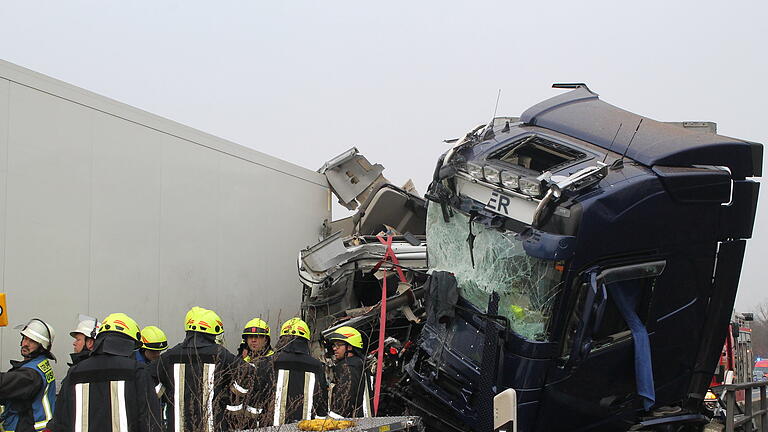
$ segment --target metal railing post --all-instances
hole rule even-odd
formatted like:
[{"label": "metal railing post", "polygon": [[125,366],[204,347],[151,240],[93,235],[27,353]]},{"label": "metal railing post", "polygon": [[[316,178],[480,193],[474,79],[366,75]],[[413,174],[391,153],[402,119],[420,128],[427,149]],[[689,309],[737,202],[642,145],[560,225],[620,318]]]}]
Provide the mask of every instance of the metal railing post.
[{"label": "metal railing post", "polygon": [[734,432],[734,419],[735,407],[735,395],[733,391],[728,390],[726,394],[726,432]]},{"label": "metal railing post", "polygon": [[752,416],[753,412],[752,397],[753,387],[748,387],[744,389],[744,400],[745,418],[747,419],[744,425],[744,432],[753,432],[753,425]]},{"label": "metal railing post", "polygon": [[766,400],[766,388],[764,385],[760,387],[760,408],[761,412],[760,419],[760,432],[768,432],[768,400]]}]

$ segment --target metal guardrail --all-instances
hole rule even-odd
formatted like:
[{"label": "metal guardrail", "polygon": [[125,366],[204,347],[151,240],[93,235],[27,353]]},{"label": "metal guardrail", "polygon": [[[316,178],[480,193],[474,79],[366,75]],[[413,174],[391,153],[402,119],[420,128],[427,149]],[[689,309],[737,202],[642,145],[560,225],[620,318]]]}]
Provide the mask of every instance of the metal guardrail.
[{"label": "metal guardrail", "polygon": [[[725,422],[725,432],[734,432],[739,427],[743,426],[743,431],[748,432],[754,432],[753,420],[757,420],[757,430],[761,432],[768,432],[768,398],[766,397],[768,381],[753,382],[734,384],[719,386],[719,389],[725,390],[725,403],[726,407]],[[737,412],[738,406],[737,407],[736,395],[739,390],[744,390],[744,413]],[[753,404],[753,389],[759,389],[759,409],[755,410]]]}]

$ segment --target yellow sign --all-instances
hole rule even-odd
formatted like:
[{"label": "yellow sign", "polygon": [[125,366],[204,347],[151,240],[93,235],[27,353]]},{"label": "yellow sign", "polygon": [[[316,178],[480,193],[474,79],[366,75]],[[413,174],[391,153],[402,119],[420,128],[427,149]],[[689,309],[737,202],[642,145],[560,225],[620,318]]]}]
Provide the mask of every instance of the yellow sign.
[{"label": "yellow sign", "polygon": [[53,371],[48,360],[46,359],[39,363],[37,367],[42,371],[46,378],[47,382],[48,383],[52,382],[55,379]]},{"label": "yellow sign", "polygon": [[3,327],[8,325],[8,320],[6,304],[6,294],[4,293],[0,293],[0,326],[4,326]]}]

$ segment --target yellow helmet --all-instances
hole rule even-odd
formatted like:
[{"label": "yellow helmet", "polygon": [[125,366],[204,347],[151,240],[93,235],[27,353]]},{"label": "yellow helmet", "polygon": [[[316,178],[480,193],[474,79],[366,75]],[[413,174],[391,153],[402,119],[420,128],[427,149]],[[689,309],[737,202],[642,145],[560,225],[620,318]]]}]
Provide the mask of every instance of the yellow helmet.
[{"label": "yellow helmet", "polygon": [[141,342],[141,332],[137,323],[130,317],[123,313],[113,313],[106,317],[103,321],[98,333],[99,335],[108,332],[118,332],[126,335],[138,342]]},{"label": "yellow helmet", "polygon": [[155,326],[148,326],[141,330],[141,334],[142,348],[155,351],[162,351],[168,348],[168,344],[166,336],[162,330]]},{"label": "yellow helmet", "polygon": [[310,339],[310,331],[309,327],[306,322],[297,317],[290,319],[283,324],[281,328],[280,335],[283,336],[285,335],[298,336],[302,337],[308,340]]},{"label": "yellow helmet", "polygon": [[193,306],[187,313],[185,317],[185,331],[192,331],[193,329],[192,327],[195,323],[204,313],[206,309],[197,306]]},{"label": "yellow helmet", "polygon": [[270,337],[271,335],[270,327],[266,322],[259,318],[254,318],[246,323],[242,333],[243,337],[250,335],[260,335]]},{"label": "yellow helmet", "polygon": [[222,334],[224,332],[223,323],[218,315],[214,311],[195,306],[189,310],[186,316],[185,327],[185,331],[192,331],[209,334],[216,335]]},{"label": "yellow helmet", "polygon": [[326,340],[330,342],[333,341],[340,341],[345,342],[355,348],[362,349],[363,345],[362,335],[359,331],[352,327],[344,326],[337,329],[326,337]]}]

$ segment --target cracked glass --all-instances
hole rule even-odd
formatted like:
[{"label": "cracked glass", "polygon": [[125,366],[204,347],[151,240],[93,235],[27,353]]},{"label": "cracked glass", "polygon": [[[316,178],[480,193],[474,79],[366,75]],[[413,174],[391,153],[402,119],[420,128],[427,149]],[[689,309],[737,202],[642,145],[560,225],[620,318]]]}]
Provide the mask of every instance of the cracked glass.
[{"label": "cracked glass", "polygon": [[[428,256],[430,269],[452,272],[457,279],[460,295],[480,310],[486,313],[490,294],[496,292],[499,296],[499,314],[509,318],[513,331],[524,338],[537,341],[548,341],[547,327],[553,304],[560,287],[562,275],[553,262],[527,256],[522,243],[515,232],[490,228],[472,221],[472,233],[475,237],[471,255],[468,239],[470,235],[470,220],[468,216],[454,209],[449,222],[445,222],[439,204],[429,202],[427,218]],[[471,261],[474,256],[474,267]]]}]

